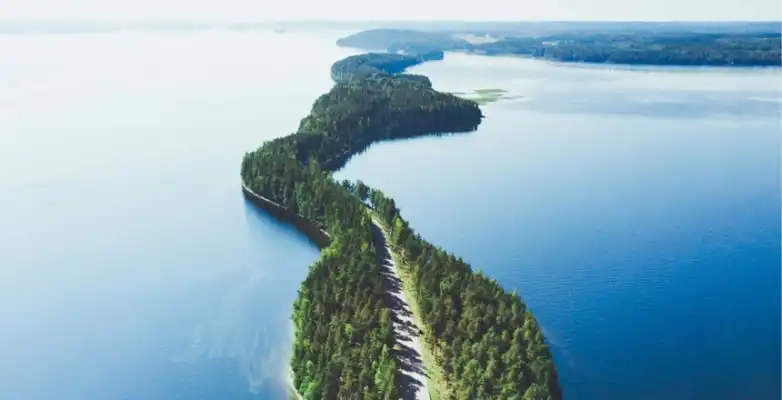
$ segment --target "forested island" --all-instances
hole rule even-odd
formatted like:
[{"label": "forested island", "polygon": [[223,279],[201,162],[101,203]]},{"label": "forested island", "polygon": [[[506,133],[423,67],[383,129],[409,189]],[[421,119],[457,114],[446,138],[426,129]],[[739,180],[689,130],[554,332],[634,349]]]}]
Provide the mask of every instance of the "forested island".
[{"label": "forested island", "polygon": [[697,66],[782,66],[782,40],[778,27],[743,31],[728,30],[724,31],[670,30],[641,30],[628,27],[621,30],[591,30],[587,31],[567,30],[537,34],[527,31],[516,31],[507,29],[492,29],[488,27],[480,30],[421,31],[406,29],[374,29],[360,32],[337,40],[339,46],[366,49],[382,49],[390,52],[416,53],[438,51],[454,51],[488,55],[511,55],[564,62],[607,63],[620,64]]},{"label": "forested island", "polygon": [[409,261],[415,300],[424,323],[425,339],[448,383],[445,399],[562,399],[562,394],[552,356],[538,323],[517,294],[505,291],[497,282],[473,270],[465,261],[422,239],[403,218],[393,199],[361,182],[337,181],[331,175],[352,157],[378,141],[409,138],[416,136],[474,131],[483,119],[476,102],[433,90],[428,79],[401,73],[417,56],[400,57],[368,53],[336,62],[332,70],[336,86],[316,100],[309,115],[303,118],[296,133],[264,143],[260,148],[243,156],[241,176],[246,189],[310,221],[330,234],[331,239],[301,286],[293,311],[295,335],[291,364],[295,389],[306,399],[399,399],[400,372],[393,346],[392,315],[381,280],[377,249],[372,239],[373,213],[389,227],[391,244]]}]

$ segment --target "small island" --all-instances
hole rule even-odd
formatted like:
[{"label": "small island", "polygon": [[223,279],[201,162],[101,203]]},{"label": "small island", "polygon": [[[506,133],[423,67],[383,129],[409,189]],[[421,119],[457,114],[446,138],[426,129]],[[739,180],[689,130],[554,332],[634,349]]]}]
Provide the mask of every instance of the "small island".
[{"label": "small island", "polygon": [[[245,197],[297,224],[304,232],[315,236],[322,249],[321,258],[311,267],[294,304],[295,339],[291,365],[295,390],[303,399],[386,399],[413,398],[423,391],[433,399],[562,399],[562,394],[551,352],[533,315],[515,292],[507,292],[495,281],[476,271],[460,258],[426,241],[410,227],[391,197],[361,182],[336,181],[331,174],[344,166],[349,159],[378,141],[475,131],[483,116],[476,102],[433,90],[429,78],[401,73],[408,67],[426,60],[419,55],[370,53],[345,58],[331,68],[336,86],[316,100],[309,115],[303,118],[296,133],[270,141],[244,156],[240,169]],[[410,376],[424,376],[423,372],[405,373],[415,362],[400,346],[400,309],[388,281],[395,278],[411,304],[413,325],[421,327],[410,335],[423,335],[423,363],[428,382],[410,382]],[[399,272],[390,277],[386,266],[390,257]]]}]

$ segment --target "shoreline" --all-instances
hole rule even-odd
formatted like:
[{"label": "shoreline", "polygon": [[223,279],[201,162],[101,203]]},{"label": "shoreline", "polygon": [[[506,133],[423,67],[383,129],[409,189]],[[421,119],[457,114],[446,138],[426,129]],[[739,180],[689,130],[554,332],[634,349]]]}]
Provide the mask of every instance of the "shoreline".
[{"label": "shoreline", "polygon": [[242,191],[245,197],[252,202],[262,208],[281,221],[291,223],[302,231],[308,238],[312,242],[322,249],[328,246],[332,239],[330,234],[324,230],[315,223],[290,210],[286,207],[268,198],[254,192],[242,181],[241,183]]},{"label": "shoreline", "polygon": [[[401,359],[396,360],[400,363],[398,374],[418,382],[421,386],[411,385],[399,389],[408,390],[406,398],[411,397],[415,400],[441,400],[442,390],[450,386],[442,375],[441,367],[434,359],[433,350],[422,336],[409,337],[402,332],[409,328],[405,325],[415,326],[422,335],[425,328],[422,316],[418,314],[419,308],[418,301],[412,288],[402,288],[398,294],[389,288],[387,294],[394,297],[404,305],[409,316],[399,315],[404,313],[397,310],[391,310],[401,322],[393,322],[396,345],[416,351],[420,365],[404,367]],[[245,181],[241,178],[241,186],[244,197],[282,222],[292,224],[301,231],[322,250],[330,244],[332,237],[329,233],[315,223],[275,201],[257,193],[248,187]],[[377,261],[391,272],[386,278],[402,282],[399,269],[400,255],[392,244],[385,224],[379,216],[372,214],[372,208],[368,207],[371,223],[379,231],[387,259]],[[289,399],[306,400],[295,385],[295,373],[289,363],[284,378],[289,391]],[[347,150],[330,159],[325,163],[324,168],[335,170],[341,169],[356,154]],[[420,57],[416,62],[404,67],[398,72],[389,75],[403,74],[408,68],[438,60]],[[480,100],[456,96],[471,101],[478,105],[484,104]],[[443,380],[432,380],[431,371],[438,371],[438,378]],[[337,84],[340,80],[334,77],[334,67],[332,66],[332,78]],[[432,397],[433,386],[437,395]],[[429,88],[432,83],[426,78]],[[486,95],[477,89],[476,93]],[[480,119],[485,118],[480,111]],[[345,58],[336,63],[344,62]],[[385,140],[399,140],[393,138]],[[430,373],[423,373],[427,369]],[[360,53],[357,57],[364,56]]]},{"label": "shoreline", "polygon": [[285,380],[289,388],[290,394],[296,396],[294,397],[298,400],[304,400],[303,396],[299,393],[297,388],[295,387],[294,382],[295,377],[292,369],[289,364]]},{"label": "shoreline", "polygon": [[[373,53],[351,56],[337,62],[340,79],[330,91],[318,98],[296,132],[263,144],[254,152],[246,153],[242,163],[242,191],[247,199],[283,221],[293,223],[325,252],[320,256],[331,264],[314,264],[302,285],[321,294],[313,299],[299,296],[294,304],[294,319],[307,326],[308,338],[295,337],[305,343],[315,339],[327,344],[313,349],[305,344],[305,354],[292,358],[286,381],[298,400],[304,398],[293,386],[294,372],[307,359],[305,382],[314,376],[331,384],[325,388],[330,396],[336,396],[339,388],[344,388],[331,369],[336,361],[348,376],[351,390],[362,390],[353,386],[359,378],[364,388],[373,387],[395,398],[430,400],[432,386],[463,390],[480,384],[474,378],[439,375],[438,382],[423,373],[423,359],[415,353],[429,353],[430,369],[445,372],[426,342],[439,340],[448,351],[451,342],[457,352],[463,344],[473,350],[478,343],[473,337],[446,332],[440,337],[425,337],[435,335],[428,324],[409,332],[427,314],[411,316],[410,304],[419,305],[414,295],[409,303],[400,289],[394,246],[399,245],[402,251],[430,252],[443,265],[434,273],[443,279],[470,283],[464,289],[476,295],[464,307],[474,311],[487,306],[481,299],[503,291],[494,281],[474,278],[476,273],[470,266],[417,235],[401,217],[393,199],[359,182],[338,181],[332,175],[353,157],[377,142],[475,131],[484,117],[477,101],[435,90],[426,76],[387,70],[398,66],[396,59]],[[365,362],[349,364],[334,359],[334,352],[324,353],[322,347],[331,347],[345,335],[324,317],[340,315],[349,332],[354,331],[345,315],[321,311],[334,289],[362,283],[375,285],[374,291],[364,291],[365,310],[379,307],[392,313],[381,314],[386,323],[384,340],[393,340],[396,344],[391,350],[384,344],[382,354],[376,338],[373,342],[346,337],[363,350],[374,346],[371,366]],[[520,395],[546,393],[555,400],[561,399],[561,390],[549,350],[541,334],[528,338],[538,349],[535,359],[544,363],[527,382],[505,377]],[[505,320],[529,323],[534,332],[538,325],[531,315],[522,313],[525,306],[519,297],[501,297],[501,302],[519,306],[505,309],[516,318]],[[373,218],[362,217],[360,208],[368,207],[382,210],[378,220],[391,226],[391,236],[387,237]],[[369,253],[378,259],[380,269],[376,272],[359,267]],[[494,329],[510,332],[521,327],[511,323],[498,324]],[[506,362],[514,368],[523,368],[527,361],[521,358]],[[430,279],[416,284],[417,289],[403,292],[414,292],[431,285]],[[333,236],[313,220],[324,220],[327,227],[339,235]],[[358,371],[362,366],[375,374],[374,381]],[[311,325],[318,321],[331,327],[327,330],[317,329]],[[296,212],[299,208],[311,211],[309,220]],[[310,373],[312,360],[316,360],[321,372]],[[443,293],[434,301],[444,301],[455,294]],[[414,242],[396,243],[402,233]],[[377,248],[377,235],[371,231],[380,231],[383,245]],[[373,324],[378,339],[382,321]],[[323,396],[322,389],[316,386],[314,396]],[[355,280],[346,279],[344,273],[354,274]],[[275,200],[259,194],[255,190],[270,194]],[[489,346],[495,350],[505,342]],[[467,318],[455,315],[462,324]],[[365,104],[366,95],[374,102]],[[454,283],[448,290],[460,289]],[[309,160],[317,163],[311,170]],[[368,222],[373,229],[364,231]],[[379,304],[388,301],[387,309]],[[290,199],[292,189],[297,195]]]},{"label": "shoreline", "polygon": [[[557,66],[576,66],[598,68],[605,67],[619,69],[650,68],[692,70],[714,69],[725,70],[764,70],[777,71],[782,70],[782,65],[766,65],[762,64],[754,65],[728,64],[662,64],[640,63],[628,63],[562,60],[551,58],[537,57],[526,54],[504,53],[491,54],[465,50],[443,50],[444,55],[463,55],[480,57],[520,59],[545,63]],[[349,48],[352,49],[361,51],[361,48]]]}]

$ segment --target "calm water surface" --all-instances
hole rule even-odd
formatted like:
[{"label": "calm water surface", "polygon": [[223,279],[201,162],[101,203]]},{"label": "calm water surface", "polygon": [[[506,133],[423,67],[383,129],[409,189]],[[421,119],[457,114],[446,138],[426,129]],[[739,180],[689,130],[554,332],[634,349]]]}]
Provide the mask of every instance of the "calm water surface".
[{"label": "calm water surface", "polygon": [[0,113],[0,356],[0,399],[50,400],[55,399],[272,399],[287,398],[281,378],[287,365],[291,333],[289,317],[294,297],[318,251],[303,236],[245,205],[239,189],[239,164],[242,154],[264,141],[293,131],[316,97],[330,88],[329,65],[347,52],[333,47],[334,35],[323,36],[253,32],[205,31],[194,33],[141,33],[62,35],[0,35]]},{"label": "calm water surface", "polygon": [[[0,234],[0,399],[285,399],[283,379],[290,344],[289,313],[297,288],[318,251],[301,236],[244,203],[237,188],[240,155],[265,140],[293,131],[316,97],[330,88],[328,66],[349,52],[332,46],[336,35],[215,31],[191,33],[124,32],[112,34],[0,36],[0,72]],[[339,175],[363,179],[394,196],[409,219],[426,237],[473,262],[508,288],[517,288],[534,310],[552,341],[568,399],[779,399],[779,73],[564,67],[515,59],[453,56],[418,68],[444,90],[502,87],[525,98],[486,107],[487,119],[476,134],[378,145],[355,160]]]},{"label": "calm water surface", "polygon": [[443,62],[420,66],[414,71],[429,75],[440,90],[465,91],[476,88],[503,88],[523,99],[485,106],[486,118],[476,134],[379,144],[355,159],[339,175],[367,180],[393,196],[407,218],[425,237],[466,259],[510,289],[516,288],[540,320],[553,347],[567,398],[604,400],[643,399],[780,399],[780,71],[562,66],[520,59],[451,55]]}]

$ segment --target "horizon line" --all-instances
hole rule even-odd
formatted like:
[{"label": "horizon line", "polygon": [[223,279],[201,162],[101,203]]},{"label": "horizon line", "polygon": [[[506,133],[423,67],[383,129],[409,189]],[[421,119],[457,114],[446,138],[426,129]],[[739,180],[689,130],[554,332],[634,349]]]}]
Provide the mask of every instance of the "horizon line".
[{"label": "horizon line", "polygon": [[633,23],[644,24],[648,23],[663,24],[680,24],[684,23],[697,24],[711,23],[758,24],[770,24],[774,23],[782,25],[782,19],[776,20],[770,19],[744,20],[724,19],[700,20],[690,19],[674,20],[604,19],[538,19],[486,20],[450,19],[446,20],[422,19],[358,19],[354,20],[332,19],[245,19],[223,18],[219,19],[191,18],[106,18],[99,19],[91,18],[16,18],[8,19],[0,17],[0,23],[9,22],[77,22],[81,23],[122,22],[127,23],[140,22],[193,23],[256,23],[261,24],[272,23],[330,23],[334,24],[367,23],[479,23],[501,24],[524,23]]}]

